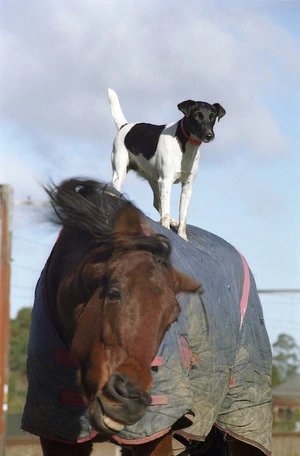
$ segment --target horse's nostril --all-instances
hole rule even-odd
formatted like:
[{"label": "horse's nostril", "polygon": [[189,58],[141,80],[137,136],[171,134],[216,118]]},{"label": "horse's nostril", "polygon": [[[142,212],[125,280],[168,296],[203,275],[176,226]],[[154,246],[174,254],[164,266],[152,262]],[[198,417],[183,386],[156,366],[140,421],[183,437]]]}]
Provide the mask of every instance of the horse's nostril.
[{"label": "horse's nostril", "polygon": [[117,393],[123,397],[127,397],[129,396],[129,392],[127,384],[128,382],[124,376],[119,374],[116,374],[111,378],[109,384],[112,380],[112,386],[116,392]]},{"label": "horse's nostril", "polygon": [[104,394],[111,398],[120,402],[127,400],[137,400],[141,402],[146,406],[150,405],[151,400],[151,396],[145,392],[141,392],[136,386],[132,385],[126,376],[122,374],[117,373],[112,375],[103,390]]},{"label": "horse's nostril", "polygon": [[147,406],[149,406],[151,402],[151,397],[148,393],[140,391],[136,386],[132,385],[126,375],[120,373],[116,373],[112,375],[103,389],[96,398],[97,402],[94,408],[93,417],[95,414],[95,409],[102,416],[105,424],[108,428],[115,429],[124,424],[128,425],[132,425],[144,416]]}]

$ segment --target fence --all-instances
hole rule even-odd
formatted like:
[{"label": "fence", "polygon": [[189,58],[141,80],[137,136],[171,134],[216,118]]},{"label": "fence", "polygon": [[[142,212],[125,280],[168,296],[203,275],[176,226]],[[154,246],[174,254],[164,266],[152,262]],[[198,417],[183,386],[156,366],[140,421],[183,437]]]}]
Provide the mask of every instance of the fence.
[{"label": "fence", "polygon": [[300,456],[300,433],[273,433],[273,449],[272,456]]},{"label": "fence", "polygon": [[[27,435],[27,437],[17,436],[10,436],[7,438],[4,456],[42,456],[41,448],[37,437]],[[272,456],[300,456],[300,433],[275,433],[273,436],[273,447]],[[120,455],[119,449],[115,445],[108,443],[100,443],[95,445],[93,453],[93,456],[115,456]],[[178,442],[174,442],[174,448],[178,447]],[[178,449],[174,451],[174,454],[178,454],[179,447]]]}]

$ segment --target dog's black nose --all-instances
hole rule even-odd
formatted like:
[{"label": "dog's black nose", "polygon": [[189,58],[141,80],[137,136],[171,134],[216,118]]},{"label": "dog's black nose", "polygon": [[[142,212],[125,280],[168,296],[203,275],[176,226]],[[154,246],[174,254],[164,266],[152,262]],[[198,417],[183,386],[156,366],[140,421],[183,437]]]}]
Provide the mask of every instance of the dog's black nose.
[{"label": "dog's black nose", "polygon": [[214,134],[212,133],[207,133],[203,136],[203,140],[204,142],[208,142],[210,141],[214,138]]}]

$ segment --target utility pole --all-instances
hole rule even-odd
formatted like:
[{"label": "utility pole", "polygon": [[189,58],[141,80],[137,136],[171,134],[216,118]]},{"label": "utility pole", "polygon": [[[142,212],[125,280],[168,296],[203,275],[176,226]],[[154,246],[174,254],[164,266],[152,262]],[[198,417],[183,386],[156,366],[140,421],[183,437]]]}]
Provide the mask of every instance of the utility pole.
[{"label": "utility pole", "polygon": [[4,455],[7,416],[8,400],[9,362],[9,348],[10,326],[10,297],[11,241],[12,195],[12,187],[8,185],[0,185],[0,236],[1,240],[0,255],[0,456]]}]

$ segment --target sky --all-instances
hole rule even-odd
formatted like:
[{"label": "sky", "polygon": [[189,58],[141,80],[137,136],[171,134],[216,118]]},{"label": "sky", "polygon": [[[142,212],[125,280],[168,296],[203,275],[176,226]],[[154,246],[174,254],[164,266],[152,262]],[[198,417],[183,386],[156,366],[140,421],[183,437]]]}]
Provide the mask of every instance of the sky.
[{"label": "sky", "polygon": [[[68,177],[83,176],[107,182],[111,180],[111,149],[116,130],[111,117],[107,96],[108,87],[113,88],[118,94],[127,121],[161,124],[177,121],[181,116],[176,104],[188,99],[222,104],[227,113],[215,127],[215,141],[201,146],[201,159],[188,213],[188,222],[219,235],[235,246],[246,258],[255,277],[258,289],[300,289],[300,153],[300,91],[300,3],[296,0],[275,1],[153,0],[50,0],[0,0],[0,183],[13,186],[11,317],[15,318],[19,309],[32,306],[35,283],[57,236],[57,229],[46,222],[44,207],[39,204],[25,205],[26,200],[37,203],[47,200],[42,186],[52,180],[57,184]],[[261,297],[267,327],[272,344],[280,333],[288,333],[300,344],[300,293],[277,293]],[[123,191],[143,212],[158,221],[158,214],[152,206],[152,194],[148,184],[129,172],[124,185]],[[180,186],[172,187],[171,217],[178,219]]]}]

